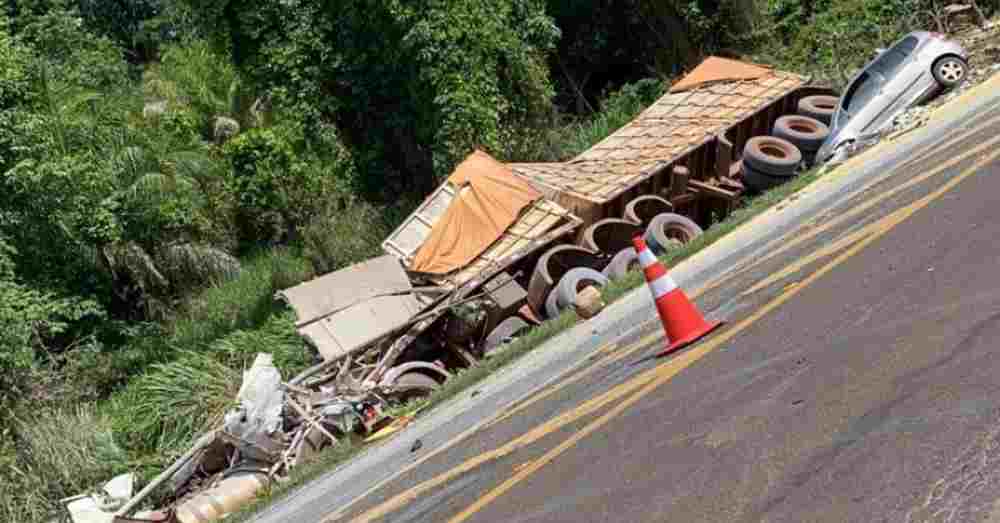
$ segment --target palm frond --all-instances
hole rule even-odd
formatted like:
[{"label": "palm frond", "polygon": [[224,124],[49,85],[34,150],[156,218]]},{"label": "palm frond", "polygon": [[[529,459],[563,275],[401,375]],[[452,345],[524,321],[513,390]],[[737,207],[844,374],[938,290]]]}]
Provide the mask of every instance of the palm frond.
[{"label": "palm frond", "polygon": [[165,246],[157,251],[156,255],[160,266],[170,281],[180,286],[184,283],[217,283],[234,278],[240,271],[241,267],[238,259],[221,249],[210,245],[191,243],[178,243]]},{"label": "palm frond", "polygon": [[87,106],[103,97],[101,93],[95,91],[81,90],[67,90],[67,92],[60,93],[59,111],[65,114],[75,113],[85,106]]},{"label": "palm frond", "polygon": [[210,157],[206,154],[198,151],[177,151],[167,155],[166,162],[172,165],[176,174],[180,177],[188,178],[202,182],[211,173],[213,173],[216,168]]},{"label": "palm frond", "polygon": [[127,242],[106,246],[103,251],[113,278],[119,280],[127,276],[146,294],[156,294],[156,291],[166,289],[169,285],[169,281],[158,269],[153,259],[144,248],[133,242]]}]

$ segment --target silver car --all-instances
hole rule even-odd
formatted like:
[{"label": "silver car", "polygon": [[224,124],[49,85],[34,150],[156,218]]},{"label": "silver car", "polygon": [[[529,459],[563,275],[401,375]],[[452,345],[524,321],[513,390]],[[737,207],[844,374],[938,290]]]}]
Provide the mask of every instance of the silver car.
[{"label": "silver car", "polygon": [[885,126],[900,112],[927,99],[942,90],[959,85],[968,75],[967,53],[959,44],[938,33],[926,32],[912,32],[888,48],[880,51],[876,57],[853,78],[844,91],[832,118],[829,136],[817,153],[817,161],[827,161],[840,147],[848,145],[863,137],[873,136]]}]

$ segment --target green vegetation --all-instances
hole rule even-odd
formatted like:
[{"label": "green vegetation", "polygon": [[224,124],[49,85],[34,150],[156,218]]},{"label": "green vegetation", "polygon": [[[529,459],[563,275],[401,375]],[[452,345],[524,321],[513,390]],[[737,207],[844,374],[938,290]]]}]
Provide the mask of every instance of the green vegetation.
[{"label": "green vegetation", "polygon": [[[662,93],[665,84],[708,54],[742,55],[838,83],[878,47],[915,25],[932,26],[929,0],[626,1],[609,4],[563,0],[329,2],[262,0],[239,4],[221,0],[33,0],[10,3],[0,17],[0,465],[0,521],[48,521],[60,498],[78,493],[119,472],[136,469],[147,479],[178,454],[226,409],[243,370],[260,350],[271,352],[287,377],[312,363],[312,356],[294,331],[290,312],[272,299],[275,291],[379,253],[378,244],[471,147],[480,147],[507,161],[548,161],[572,158],[626,122]],[[571,316],[541,328],[486,364],[456,377],[429,402],[446,399],[572,322]],[[760,201],[709,231],[701,242],[711,242],[761,205]],[[628,279],[606,290],[607,298],[631,284]]]}]

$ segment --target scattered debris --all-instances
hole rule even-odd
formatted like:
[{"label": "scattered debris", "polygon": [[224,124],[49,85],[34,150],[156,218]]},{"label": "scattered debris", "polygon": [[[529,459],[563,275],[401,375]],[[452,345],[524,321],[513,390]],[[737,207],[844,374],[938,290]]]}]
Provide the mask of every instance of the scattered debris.
[{"label": "scattered debris", "polygon": [[[312,458],[324,448],[355,436],[373,441],[402,429],[412,421],[414,413],[393,419],[383,413],[394,402],[393,389],[374,385],[359,391],[357,385],[338,368],[315,369],[288,382],[284,382],[270,354],[260,353],[245,373],[234,407],[225,415],[221,426],[204,435],[182,456],[133,496],[134,476],[119,476],[108,482],[101,493],[77,496],[62,501],[76,523],[126,523],[140,521],[170,523],[202,523],[221,519],[254,498],[259,490],[286,477],[290,470]],[[167,492],[158,497],[164,504],[161,510],[129,515],[161,487]],[[418,439],[412,450],[418,450],[422,444]]]},{"label": "scattered debris", "polygon": [[69,513],[73,523],[111,523],[114,518],[114,511],[121,507],[132,496],[135,478],[134,474],[128,473],[114,477],[105,484],[99,492],[84,494],[61,500]]},{"label": "scattered debris", "polygon": [[412,445],[410,449],[410,452],[415,452],[422,448],[423,445],[421,440],[420,439],[416,439]]}]

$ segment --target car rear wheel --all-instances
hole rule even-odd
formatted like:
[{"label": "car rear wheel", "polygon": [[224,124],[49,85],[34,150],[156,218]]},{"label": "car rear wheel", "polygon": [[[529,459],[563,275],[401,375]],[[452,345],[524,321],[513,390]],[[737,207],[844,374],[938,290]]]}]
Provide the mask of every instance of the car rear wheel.
[{"label": "car rear wheel", "polygon": [[968,74],[968,64],[962,59],[956,56],[946,56],[937,60],[932,67],[932,74],[937,82],[946,88],[952,88],[960,84],[964,81]]}]

